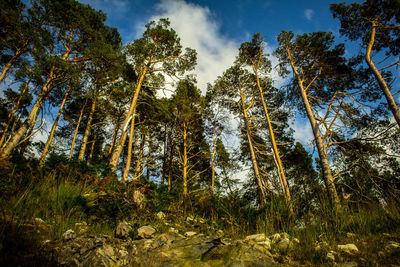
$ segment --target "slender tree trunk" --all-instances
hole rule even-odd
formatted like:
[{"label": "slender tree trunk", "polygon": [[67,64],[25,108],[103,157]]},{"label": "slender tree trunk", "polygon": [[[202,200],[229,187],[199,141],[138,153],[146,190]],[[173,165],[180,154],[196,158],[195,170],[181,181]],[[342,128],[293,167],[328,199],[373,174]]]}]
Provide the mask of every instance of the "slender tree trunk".
[{"label": "slender tree trunk", "polygon": [[128,152],[127,156],[126,165],[123,174],[122,178],[123,182],[126,182],[128,179],[129,172],[130,170],[132,154],[132,142],[134,133],[134,129],[135,121],[134,116],[131,121],[130,131],[129,135],[128,148]]},{"label": "slender tree trunk", "polygon": [[149,184],[150,180],[150,168],[152,164],[152,159],[151,155],[152,151],[152,137],[151,132],[149,129],[149,133],[148,150],[147,162],[146,171],[147,172],[146,175],[147,181]]},{"label": "slender tree trunk", "polygon": [[109,158],[114,148],[116,141],[117,136],[119,132],[120,124],[120,123],[119,119],[118,119],[114,126],[112,140],[111,145],[108,152],[108,156]]},{"label": "slender tree trunk", "polygon": [[1,158],[7,158],[23,138],[26,134],[29,129],[35,125],[38,116],[44,102],[48,94],[51,90],[51,86],[54,78],[55,78],[54,69],[55,71],[55,66],[53,65],[50,71],[49,76],[37,98],[27,118],[16,132],[7,145],[2,149],[1,154]]},{"label": "slender tree trunk", "polygon": [[50,134],[48,138],[42,153],[40,160],[40,164],[44,164],[43,163],[48,153],[50,146],[52,142],[55,131],[58,125],[58,122],[60,118],[65,104],[69,94],[71,87],[69,87],[66,92],[63,99],[59,109],[59,111],[55,120],[53,123],[52,130],[51,128]]},{"label": "slender tree trunk", "polygon": [[217,150],[216,149],[216,128],[214,125],[213,136],[213,152],[211,156],[211,168],[212,172],[211,183],[211,193],[214,197],[215,193],[215,158]]},{"label": "slender tree trunk", "polygon": [[8,72],[12,67],[12,66],[19,56],[21,56],[26,50],[27,45],[28,47],[29,41],[28,39],[23,45],[21,48],[17,49],[12,57],[3,69],[1,74],[0,75],[0,83],[4,80]]},{"label": "slender tree trunk", "polygon": [[[34,127],[35,123],[43,104],[45,101],[52,88],[52,84],[55,77],[55,65],[53,65],[50,70],[48,79],[47,79],[38,96],[27,118],[11,139],[9,143],[2,149],[1,153],[0,158],[5,158],[9,157],[11,153],[20,142],[23,138],[27,132],[29,128]],[[67,59],[70,53],[70,49],[67,49],[65,53],[63,54],[62,59],[63,60]]]},{"label": "slender tree trunk", "polygon": [[392,94],[391,93],[389,88],[385,80],[373,62],[371,58],[371,53],[375,42],[376,30],[376,21],[373,21],[372,24],[371,34],[369,43],[366,50],[365,60],[369,67],[373,73],[384,95],[388,104],[388,106],[394,117],[397,123],[399,128],[400,128],[400,112],[398,107]]},{"label": "slender tree trunk", "polygon": [[139,149],[138,158],[136,164],[135,176],[134,179],[139,180],[140,180],[142,169],[142,162],[144,147],[146,140],[146,134],[144,133],[142,133],[140,145]]},{"label": "slender tree trunk", "polygon": [[89,165],[89,163],[92,159],[94,152],[95,145],[97,136],[97,135],[96,133],[93,137],[93,139],[91,143],[90,153],[89,155],[87,164]]},{"label": "slender tree trunk", "polygon": [[11,126],[13,121],[14,121],[14,116],[17,111],[19,107],[20,101],[21,101],[23,96],[27,90],[31,81],[31,78],[25,85],[14,106],[11,112],[8,117],[8,121],[6,126],[4,130],[3,131],[0,141],[0,149],[1,149],[4,143],[8,130]]},{"label": "slender tree trunk", "polygon": [[264,112],[267,122],[270,138],[271,143],[274,156],[277,167],[282,190],[285,197],[285,199],[291,210],[292,210],[291,201],[291,197],[289,188],[283,167],[283,166],[279,153],[276,142],[275,136],[266,103],[264,99],[264,95],[263,90],[260,83],[258,74],[257,70],[253,64],[253,70],[256,76],[258,89],[259,89],[260,96],[264,111]]},{"label": "slender tree trunk", "polygon": [[239,88],[240,92],[241,102],[241,107],[243,114],[243,118],[247,135],[251,157],[253,169],[259,189],[260,195],[261,193],[260,200],[260,204],[262,207],[265,206],[266,202],[266,195],[263,186],[259,169],[251,137],[251,133],[250,128],[248,122],[248,118],[247,111],[249,107],[246,108],[244,100],[244,97],[241,88]]},{"label": "slender tree trunk", "polygon": [[321,167],[323,174],[324,182],[327,189],[328,195],[330,200],[334,204],[339,204],[339,200],[334,182],[334,179],[330,168],[328,156],[326,152],[320,132],[319,128],[314,115],[311,108],[304,86],[303,81],[299,73],[295,67],[289,48],[287,48],[287,52],[290,59],[291,66],[293,71],[297,78],[301,97],[311,126],[318,153],[320,159]]},{"label": "slender tree trunk", "polygon": [[[166,171],[166,164],[168,153],[168,149],[169,145],[168,144],[168,140],[170,140],[170,135],[167,134],[167,129],[165,126],[165,135],[164,140],[163,157],[162,171],[161,180],[161,184],[164,184],[165,177]],[[169,133],[171,133],[170,131]]]},{"label": "slender tree trunk", "polygon": [[85,130],[78,156],[79,161],[80,160],[84,160],[85,153],[88,140],[91,130],[91,122],[93,118],[94,113],[96,108],[96,103],[97,99],[95,96],[94,99],[93,98],[92,103]]},{"label": "slender tree trunk", "polygon": [[127,134],[126,135],[127,130],[127,126],[131,117],[134,117],[135,113],[135,109],[137,101],[141,88],[141,86],[148,69],[147,65],[141,74],[137,83],[135,92],[131,102],[130,108],[124,121],[123,126],[121,138],[119,140],[117,145],[111,155],[110,160],[109,162],[112,167],[113,170],[115,170],[117,164],[124,144],[126,140],[125,141]]},{"label": "slender tree trunk", "polygon": [[168,176],[168,191],[171,191],[172,187],[172,165],[173,157],[175,152],[176,142],[178,136],[175,132],[175,134],[170,150],[169,160],[168,169],[169,167]]},{"label": "slender tree trunk", "polygon": [[183,134],[183,168],[182,172],[183,182],[183,195],[185,200],[186,200],[188,196],[187,182],[187,178],[188,160],[188,153],[187,148],[188,150],[187,137],[187,122],[184,122],[182,136]]},{"label": "slender tree trunk", "polygon": [[78,132],[81,120],[83,116],[84,110],[87,103],[87,99],[86,99],[84,104],[81,110],[76,127],[74,133],[74,135],[72,140],[71,149],[70,147],[69,161],[72,157],[73,151],[74,150],[74,146]]}]

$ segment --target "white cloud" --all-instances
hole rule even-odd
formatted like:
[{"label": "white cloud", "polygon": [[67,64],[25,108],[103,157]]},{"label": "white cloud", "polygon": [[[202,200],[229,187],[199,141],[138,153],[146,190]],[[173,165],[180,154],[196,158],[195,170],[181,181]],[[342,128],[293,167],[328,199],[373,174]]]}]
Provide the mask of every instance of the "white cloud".
[{"label": "white cloud", "polygon": [[153,16],[150,20],[156,20],[163,17],[169,18],[171,22],[171,26],[177,33],[181,40],[183,47],[189,47],[195,49],[198,54],[198,64],[195,72],[197,76],[198,85],[204,94],[207,82],[212,82],[216,79],[218,75],[222,75],[223,71],[233,64],[238,51],[239,44],[221,34],[219,24],[213,19],[211,11],[207,7],[203,7],[192,3],[188,3],[182,0],[163,0],[156,5],[157,15]]},{"label": "white cloud", "polygon": [[302,145],[308,149],[312,149],[313,134],[308,120],[304,118],[301,118],[298,116],[291,122],[291,126],[295,132],[294,133],[294,138],[301,143],[302,143]]},{"label": "white cloud", "polygon": [[306,9],[305,11],[304,9],[304,14],[306,18],[308,21],[312,21],[312,19],[315,13],[314,10],[310,9]]}]

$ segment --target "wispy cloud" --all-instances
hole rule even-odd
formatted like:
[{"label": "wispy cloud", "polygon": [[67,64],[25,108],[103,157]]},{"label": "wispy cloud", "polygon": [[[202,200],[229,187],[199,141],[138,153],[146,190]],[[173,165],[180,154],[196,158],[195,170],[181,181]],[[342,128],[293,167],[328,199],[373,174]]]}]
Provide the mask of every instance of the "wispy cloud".
[{"label": "wispy cloud", "polygon": [[189,47],[195,49],[198,54],[198,64],[195,72],[197,75],[198,85],[204,94],[206,88],[206,84],[216,79],[226,69],[232,64],[235,58],[239,44],[227,37],[222,35],[220,31],[220,26],[213,16],[212,12],[207,7],[203,7],[192,3],[188,3],[182,0],[162,0],[156,6],[157,14],[152,17],[151,20],[156,20],[163,17],[169,18],[171,22],[171,26],[177,33],[180,36],[183,47]]},{"label": "wispy cloud", "polygon": [[310,9],[305,9],[304,12],[304,16],[305,16],[307,20],[311,22],[315,13],[314,10]]}]

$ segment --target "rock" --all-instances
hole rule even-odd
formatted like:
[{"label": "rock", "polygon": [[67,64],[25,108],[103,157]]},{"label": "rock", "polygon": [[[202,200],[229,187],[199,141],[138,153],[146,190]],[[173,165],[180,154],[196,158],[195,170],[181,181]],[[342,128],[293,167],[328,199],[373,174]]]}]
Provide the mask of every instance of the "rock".
[{"label": "rock", "polygon": [[224,234],[223,230],[218,230],[216,234],[218,238],[219,237],[220,238],[224,236]]},{"label": "rock", "polygon": [[283,238],[281,241],[280,240],[278,244],[277,242],[277,247],[280,252],[282,253],[286,253],[289,247],[290,243],[290,242],[289,238],[285,237],[287,238]]},{"label": "rock", "polygon": [[138,231],[138,236],[142,238],[151,238],[156,231],[152,226],[144,226],[140,227],[137,231]]},{"label": "rock", "polygon": [[128,238],[130,233],[133,229],[132,226],[124,222],[121,223],[120,222],[116,228],[115,233],[115,237],[123,239],[126,238]]},{"label": "rock", "polygon": [[300,240],[298,238],[294,238],[293,237],[292,242],[296,244],[300,244]]},{"label": "rock", "polygon": [[356,234],[348,232],[347,235],[346,233],[347,238],[355,238],[356,236]]},{"label": "rock", "polygon": [[268,239],[264,240],[266,241],[257,242],[257,244],[262,246],[267,250],[271,250],[271,241]]},{"label": "rock", "polygon": [[342,262],[344,263],[340,263],[336,266],[343,267],[356,267],[359,265],[355,262]]},{"label": "rock", "polygon": [[132,194],[132,199],[133,203],[137,205],[139,209],[143,208],[143,202],[145,198],[145,196],[142,192],[138,190],[134,190]]},{"label": "rock", "polygon": [[166,215],[161,211],[156,214],[156,218],[159,220],[161,220],[165,219]]},{"label": "rock", "polygon": [[329,251],[326,256],[327,260],[333,262],[335,261],[335,256],[333,251]]},{"label": "rock", "polygon": [[270,239],[271,239],[273,244],[277,243],[281,238],[281,235],[278,233],[273,234],[271,237],[270,235]]},{"label": "rock", "polygon": [[189,231],[184,234],[186,237],[191,237],[196,235],[198,233],[191,231]]},{"label": "rock", "polygon": [[180,232],[178,230],[172,227],[170,227],[168,231],[169,233],[173,233],[177,234]]},{"label": "rock", "polygon": [[62,236],[62,239],[65,241],[72,240],[70,239],[75,239],[76,237],[76,233],[71,229],[67,230]]},{"label": "rock", "polygon": [[338,245],[337,247],[339,251],[346,253],[351,255],[358,252],[358,249],[356,245],[352,244],[348,244],[344,245]]},{"label": "rock", "polygon": [[396,242],[392,241],[387,245],[385,246],[385,250],[388,254],[392,254],[398,252],[400,252],[400,244]]},{"label": "rock", "polygon": [[44,220],[40,218],[39,219],[38,217],[34,219],[35,223],[40,224],[45,224]]},{"label": "rock", "polygon": [[253,234],[255,235],[250,235],[245,237],[245,240],[250,240],[256,242],[261,242],[266,240],[268,238],[264,235],[266,234]]}]

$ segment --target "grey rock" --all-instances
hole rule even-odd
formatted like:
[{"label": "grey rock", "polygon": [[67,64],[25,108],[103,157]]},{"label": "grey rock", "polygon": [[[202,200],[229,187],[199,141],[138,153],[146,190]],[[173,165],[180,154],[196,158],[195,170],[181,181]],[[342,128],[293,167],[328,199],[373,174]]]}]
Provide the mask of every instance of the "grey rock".
[{"label": "grey rock", "polygon": [[121,223],[120,222],[116,228],[115,233],[115,237],[120,238],[125,238],[129,237],[130,232],[133,230],[132,226],[124,222]]},{"label": "grey rock", "polygon": [[276,245],[278,249],[281,253],[287,253],[287,251],[289,247],[290,242],[289,238],[285,238],[283,239],[276,244],[278,245]]},{"label": "grey rock", "polygon": [[253,234],[255,235],[250,235],[245,237],[245,240],[250,240],[256,242],[261,242],[266,240],[268,238],[264,235],[266,234]]},{"label": "grey rock", "polygon": [[62,238],[64,241],[68,241],[72,239],[76,238],[76,233],[71,229],[67,230],[62,236]]},{"label": "grey rock", "polygon": [[151,238],[154,234],[157,231],[151,226],[144,226],[140,227],[137,231],[138,231],[138,236],[142,238]]},{"label": "grey rock", "polygon": [[352,244],[348,244],[344,245],[338,245],[337,247],[338,251],[343,252],[347,254],[350,254],[351,255],[358,252],[359,251],[356,245]]}]

